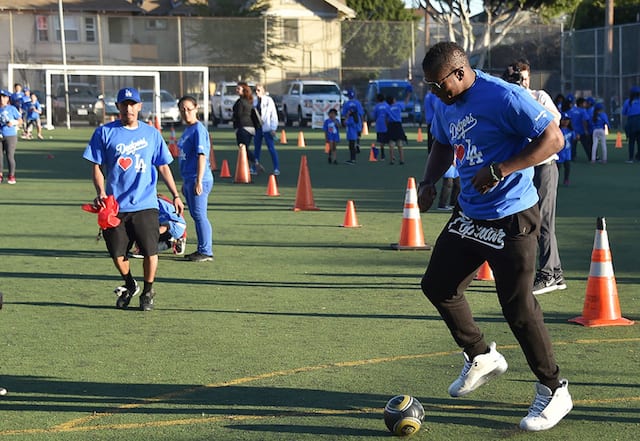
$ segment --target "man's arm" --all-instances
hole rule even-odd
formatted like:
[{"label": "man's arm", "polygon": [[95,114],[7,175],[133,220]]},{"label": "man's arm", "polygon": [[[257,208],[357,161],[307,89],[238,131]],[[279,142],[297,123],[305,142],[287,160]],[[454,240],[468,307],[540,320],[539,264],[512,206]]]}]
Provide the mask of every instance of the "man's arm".
[{"label": "man's arm", "polygon": [[552,122],[547,127],[541,135],[531,141],[522,151],[510,158],[502,162],[489,164],[485,167],[481,168],[472,179],[472,184],[479,192],[483,194],[487,192],[505,177],[514,172],[529,167],[534,166],[545,160],[562,149],[564,145],[564,138],[560,129],[556,124]]},{"label": "man's arm", "polygon": [[105,200],[107,196],[105,192],[104,185],[104,175],[101,168],[100,164],[93,163],[93,171],[92,178],[94,186],[95,187],[97,196],[94,200],[94,205],[98,208],[104,206],[103,198]]},{"label": "man's arm", "polygon": [[175,182],[170,168],[168,164],[158,166],[158,170],[173,198],[173,203],[177,213],[180,215],[182,215],[184,211],[184,205],[177,190]]},{"label": "man's arm", "polygon": [[453,163],[453,148],[449,145],[441,143],[435,140],[427,159],[423,176],[418,189],[418,204],[421,212],[426,212],[432,205],[436,197],[437,193],[435,185],[437,182]]}]

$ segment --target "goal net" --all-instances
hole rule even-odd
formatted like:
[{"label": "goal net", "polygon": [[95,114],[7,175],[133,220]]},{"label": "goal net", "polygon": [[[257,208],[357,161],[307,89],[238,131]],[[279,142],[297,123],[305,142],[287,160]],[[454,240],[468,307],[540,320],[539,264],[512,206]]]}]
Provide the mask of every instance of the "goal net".
[{"label": "goal net", "polygon": [[43,125],[50,130],[55,124],[65,123],[69,127],[72,120],[88,120],[95,123],[95,118],[87,118],[93,111],[92,97],[85,97],[86,105],[78,106],[69,103],[69,85],[86,85],[95,95],[95,102],[99,96],[115,96],[118,90],[124,87],[135,87],[140,90],[149,90],[149,96],[153,96],[153,103],[143,104],[144,108],[152,109],[153,115],[162,115],[162,102],[168,96],[175,98],[187,94],[192,95],[198,100],[201,111],[200,117],[208,122],[210,109],[209,92],[209,68],[205,66],[166,66],[59,64],[23,64],[9,63],[8,68],[8,85],[19,83],[33,91],[37,91],[38,97],[44,108]]}]

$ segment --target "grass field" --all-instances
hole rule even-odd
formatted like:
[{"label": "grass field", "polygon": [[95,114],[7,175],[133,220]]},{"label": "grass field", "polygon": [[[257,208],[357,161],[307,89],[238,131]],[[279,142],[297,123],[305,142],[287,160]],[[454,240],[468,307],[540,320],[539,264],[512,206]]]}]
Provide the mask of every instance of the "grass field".
[{"label": "grass field", "polygon": [[[459,373],[463,359],[436,312],[420,291],[419,281],[430,256],[430,251],[392,251],[388,245],[399,240],[407,178],[422,175],[426,146],[417,142],[415,128],[407,129],[411,141],[404,166],[369,161],[365,150],[357,166],[327,165],[320,131],[305,130],[306,148],[296,147],[298,128],[288,130],[289,145],[278,145],[282,165],[278,185],[281,197],[266,197],[267,175],[258,176],[250,186],[216,178],[208,213],[214,227],[214,262],[197,264],[162,253],[156,283],[156,309],[150,313],[116,310],[113,288],[121,282],[97,234],[96,218],[79,207],[94,198],[89,164],[80,157],[92,131],[79,128],[46,132],[46,141],[18,142],[17,185],[0,184],[0,278],[5,304],[0,314],[0,384],[10,391],[0,399],[0,439],[21,441],[152,440],[353,440],[390,439],[381,417],[384,403],[395,394],[415,395],[426,407],[426,421],[414,440],[637,440],[640,429],[640,335],[639,326],[587,328],[566,321],[582,313],[597,217],[606,217],[621,310],[626,318],[640,319],[640,273],[638,267],[640,203],[640,164],[624,164],[627,149],[613,149],[615,134],[610,139],[609,164],[587,164],[582,151],[573,166],[571,186],[559,188],[557,230],[568,290],[539,296],[564,376],[568,377],[576,408],[555,428],[545,433],[524,433],[516,427],[533,397],[533,377],[499,310],[492,282],[474,282],[469,291],[470,302],[489,341],[495,340],[511,366],[505,375],[465,398],[449,398],[446,387]],[[306,154],[317,211],[293,212],[301,156]],[[217,165],[227,158],[233,174],[237,151],[230,128],[212,130]],[[421,216],[426,241],[432,244],[449,215],[433,210]],[[341,228],[347,200],[354,200],[360,228]],[[133,275],[141,278],[141,261],[132,262]],[[344,143],[339,148],[339,159],[348,159]],[[270,172],[270,157],[265,149],[262,160]],[[363,140],[366,147],[374,137],[372,133]],[[191,237],[194,225],[187,213]],[[186,251],[195,250],[192,239]]]}]

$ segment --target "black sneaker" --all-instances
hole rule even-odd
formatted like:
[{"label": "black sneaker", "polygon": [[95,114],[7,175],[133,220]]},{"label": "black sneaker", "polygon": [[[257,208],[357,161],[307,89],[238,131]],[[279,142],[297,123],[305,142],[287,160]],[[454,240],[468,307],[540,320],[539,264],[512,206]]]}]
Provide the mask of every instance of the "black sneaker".
[{"label": "black sneaker", "polygon": [[348,160],[344,162],[346,163],[345,164],[351,165],[355,165],[357,163],[353,160]]},{"label": "black sneaker", "polygon": [[146,293],[143,293],[140,298],[140,310],[145,311],[149,311],[153,309],[154,307],[154,300],[155,292],[153,289]]},{"label": "black sneaker", "polygon": [[557,290],[565,290],[567,287],[565,280],[562,274],[557,274],[554,276],[557,288]]},{"label": "black sneaker", "polygon": [[195,253],[189,254],[186,258],[187,260],[197,262],[202,262],[213,261],[213,256],[202,254],[198,252],[193,252]]},{"label": "black sneaker", "polygon": [[534,282],[533,291],[532,291],[534,295],[544,294],[545,293],[554,291],[559,289],[555,277],[551,275],[547,275],[540,272],[536,274]]},{"label": "black sneaker", "polygon": [[131,291],[124,286],[120,286],[115,289],[114,292],[118,297],[116,303],[116,308],[121,309],[126,308],[129,304],[132,298],[140,292],[140,288],[137,282],[133,281],[135,282],[135,287],[133,291]]}]

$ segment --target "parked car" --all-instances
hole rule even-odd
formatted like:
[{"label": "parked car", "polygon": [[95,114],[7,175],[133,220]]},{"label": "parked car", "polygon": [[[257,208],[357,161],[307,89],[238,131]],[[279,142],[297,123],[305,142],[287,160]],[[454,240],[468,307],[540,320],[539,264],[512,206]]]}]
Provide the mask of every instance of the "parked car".
[{"label": "parked car", "polygon": [[380,93],[386,97],[393,96],[396,102],[404,103],[404,110],[402,113],[403,122],[420,122],[422,113],[421,101],[413,90],[411,83],[406,80],[399,80],[389,79],[387,80],[375,80],[369,81],[363,104],[366,119],[369,124],[373,122],[373,109],[377,103],[376,96]]},{"label": "parked car", "polygon": [[119,111],[116,105],[116,98],[117,94],[114,92],[108,92],[103,95],[99,95],[98,98],[94,104],[92,110],[89,114],[89,125],[95,126],[111,120],[111,117],[119,118]]},{"label": "parked car", "polygon": [[322,115],[332,108],[340,112],[345,98],[338,84],[332,81],[312,80],[296,80],[289,83],[287,91],[282,97],[282,113],[285,125],[290,127],[295,120],[301,128],[308,123],[317,115]]},{"label": "parked car", "polygon": [[[177,98],[169,92],[163,89],[164,90],[160,90],[161,112],[160,119],[162,124],[170,124],[168,125],[180,124],[181,118],[177,103]],[[154,108],[154,91],[149,89],[138,90],[142,101],[142,109],[139,118],[145,121],[155,121],[156,114]]]},{"label": "parked car", "polygon": [[[238,95],[236,91],[237,82],[229,82],[223,81],[216,85],[215,93],[211,97],[211,108],[212,120],[214,125],[221,123],[225,124],[232,120],[233,112],[233,106],[238,99]],[[251,82],[247,82],[252,91],[255,95],[255,83]]]},{"label": "parked car", "polygon": [[[88,83],[68,83],[69,113],[71,120],[89,120],[89,114],[93,112],[92,108],[98,96],[97,88],[93,85]],[[52,122],[55,124],[66,121],[66,109],[65,88],[64,84],[58,84],[52,106],[53,104]]]}]

